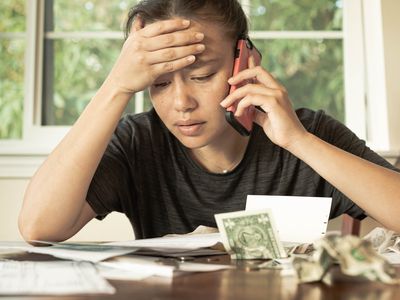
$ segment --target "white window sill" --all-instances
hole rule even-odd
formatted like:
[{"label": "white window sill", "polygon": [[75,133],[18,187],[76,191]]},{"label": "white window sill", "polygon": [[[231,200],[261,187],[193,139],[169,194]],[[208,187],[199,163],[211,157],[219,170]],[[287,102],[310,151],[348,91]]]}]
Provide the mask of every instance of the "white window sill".
[{"label": "white window sill", "polygon": [[46,155],[0,155],[0,179],[16,179],[31,178],[35,172],[42,163],[46,158]]},{"label": "white window sill", "polygon": [[42,142],[12,141],[0,141],[0,179],[4,179],[13,178],[18,179],[27,178],[31,178],[35,172],[43,162],[55,146],[55,142],[50,144],[48,140],[46,144]]}]

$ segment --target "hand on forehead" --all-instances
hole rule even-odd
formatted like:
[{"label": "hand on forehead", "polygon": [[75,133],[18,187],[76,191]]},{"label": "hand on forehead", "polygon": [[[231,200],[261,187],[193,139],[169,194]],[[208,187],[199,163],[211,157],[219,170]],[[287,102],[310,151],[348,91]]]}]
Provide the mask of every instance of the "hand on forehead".
[{"label": "hand on forehead", "polygon": [[[170,19],[144,24],[144,23],[139,15],[131,27],[136,29],[143,28],[143,35],[147,37],[155,36],[161,34],[168,35],[170,39],[173,35],[177,38],[180,34],[186,34],[193,35],[197,33],[204,34],[204,38],[202,42],[206,47],[205,55],[206,53],[211,51],[212,52],[220,50],[220,52],[224,52],[223,48],[230,44],[234,45],[234,41],[229,38],[222,26],[214,22],[210,22],[205,20],[201,20],[181,17],[174,17]],[[176,30],[176,24],[184,21],[189,19],[190,23],[189,27],[180,30]]]}]

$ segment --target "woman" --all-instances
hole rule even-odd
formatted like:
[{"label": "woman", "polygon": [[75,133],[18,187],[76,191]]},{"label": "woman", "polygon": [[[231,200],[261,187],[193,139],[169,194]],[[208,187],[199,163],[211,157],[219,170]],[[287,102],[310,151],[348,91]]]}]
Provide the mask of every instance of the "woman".
[{"label": "woman", "polygon": [[[127,37],[119,57],[105,82],[67,135],[35,174],[27,190],[19,220],[20,231],[26,240],[44,240],[61,241],[70,238],[95,216],[100,219],[112,211],[124,212],[131,222],[137,238],[147,238],[172,233],[186,233],[201,225],[215,226],[214,214],[244,209],[247,194],[259,194],[319,196],[333,196],[331,219],[345,212],[359,219],[369,215],[391,229],[400,230],[400,176],[391,165],[372,151],[342,124],[320,112],[315,112],[305,109],[294,111],[285,89],[263,68],[255,66],[251,58],[248,69],[231,78],[235,45],[238,38],[247,35],[247,21],[242,9],[236,0],[155,0],[143,1],[131,10],[127,26]],[[241,98],[237,115],[251,105],[262,107],[256,112],[254,129],[250,137],[242,137],[225,121],[224,109]],[[131,115],[119,120],[128,102],[134,94],[149,87],[154,110],[136,115]],[[252,81],[228,96],[229,86],[247,80]]]}]

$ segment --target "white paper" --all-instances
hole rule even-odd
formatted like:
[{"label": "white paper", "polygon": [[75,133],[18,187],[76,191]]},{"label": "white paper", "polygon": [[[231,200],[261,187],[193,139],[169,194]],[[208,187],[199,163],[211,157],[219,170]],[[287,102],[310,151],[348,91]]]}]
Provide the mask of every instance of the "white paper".
[{"label": "white paper", "polygon": [[122,256],[113,258],[107,261],[99,262],[98,265],[100,266],[134,272],[135,271],[142,272],[151,276],[155,275],[165,277],[173,277],[174,273],[175,267],[174,265],[167,265],[156,262],[161,258],[153,257],[149,257],[141,256],[143,257],[133,256]]},{"label": "white paper", "polygon": [[104,244],[95,244],[73,243],[59,243],[43,242],[54,246],[37,247],[29,245],[23,242],[0,242],[0,249],[8,249],[21,250],[33,253],[45,254],[64,259],[69,259],[79,261],[85,261],[96,262],[104,260],[111,257],[127,254],[135,251],[137,249],[104,246]]},{"label": "white paper", "polygon": [[0,295],[21,295],[25,294],[46,295],[60,295],[83,294],[111,294],[115,293],[115,289],[104,279],[98,274],[96,269],[91,263],[85,262],[59,261],[42,262],[22,261],[0,261]]},{"label": "white paper", "polygon": [[207,233],[205,234],[195,234],[173,235],[166,236],[158,238],[144,239],[135,240],[118,242],[112,242],[103,245],[121,246],[126,247],[142,248],[166,250],[170,249],[175,250],[194,250],[202,248],[209,248],[215,246],[219,243],[222,243],[219,233]]},{"label": "white paper", "polygon": [[143,270],[139,269],[127,270],[119,268],[106,266],[97,264],[96,266],[100,275],[105,278],[111,280],[137,281],[142,280],[143,280],[149,277],[154,276],[154,273],[150,271],[147,272]]},{"label": "white paper", "polygon": [[160,253],[182,256],[191,256],[221,254],[221,251],[206,248],[216,246],[220,241],[220,237],[219,233],[210,233],[208,234],[191,234],[167,236],[158,238],[134,240],[121,242],[116,242],[99,244],[91,243],[60,243],[41,241],[38,242],[50,245],[50,247],[35,247],[22,242],[0,242],[0,249],[22,250],[33,253],[47,254],[55,257],[80,261],[84,261],[97,262],[105,260],[109,258],[135,252],[139,249],[149,249],[157,251]]},{"label": "white paper", "polygon": [[297,243],[311,243],[325,235],[330,213],[332,198],[324,197],[311,197],[289,196],[275,196],[253,195],[247,195],[246,210],[259,210],[267,208],[271,209],[273,214],[279,236],[282,242]]},{"label": "white paper", "polygon": [[107,267],[105,268],[130,272],[133,277],[135,276],[135,272],[137,272],[137,276],[140,276],[140,272],[144,274],[144,278],[151,276],[169,277],[167,278],[178,276],[188,272],[209,272],[233,268],[229,265],[210,264],[191,262],[181,262],[178,260],[171,258],[166,258],[150,257],[129,255],[127,256],[116,257],[103,262],[96,264],[101,267]]},{"label": "white paper", "polygon": [[184,272],[212,272],[221,270],[230,269],[234,268],[235,267],[229,265],[213,264],[200,263],[190,262],[183,262],[185,263],[180,263],[179,268],[178,270]]},{"label": "white paper", "polygon": [[388,264],[392,264],[396,265],[400,264],[400,254],[399,254],[395,252],[387,252],[380,254],[390,263]]}]

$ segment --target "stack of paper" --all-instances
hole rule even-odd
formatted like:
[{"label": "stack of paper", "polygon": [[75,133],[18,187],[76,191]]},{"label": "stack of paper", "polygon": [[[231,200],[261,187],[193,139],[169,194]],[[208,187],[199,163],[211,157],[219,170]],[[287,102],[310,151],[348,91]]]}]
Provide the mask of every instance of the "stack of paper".
[{"label": "stack of paper", "polygon": [[98,274],[94,265],[87,262],[61,261],[40,262],[24,261],[9,261],[0,261],[0,295],[22,295],[26,294],[45,295],[91,294],[110,294],[115,293],[115,289],[104,279]]},{"label": "stack of paper", "polygon": [[51,255],[63,259],[69,259],[74,261],[29,262],[9,261],[0,261],[0,294],[41,294],[46,295],[53,294],[58,295],[96,293],[113,293],[115,289],[102,278],[118,280],[140,280],[152,276],[158,276],[170,278],[189,272],[208,272],[231,268],[231,265],[214,265],[184,262],[171,258],[150,257],[133,255],[122,256],[139,250],[155,254],[161,254],[171,256],[187,256],[220,254],[225,252],[209,248],[218,245],[220,240],[218,233],[191,235],[171,235],[166,237],[105,244],[85,243],[59,243],[36,241],[48,247],[35,247],[23,242],[0,242],[0,250],[8,252],[21,251]]},{"label": "stack of paper", "polygon": [[[131,253],[149,254],[160,256],[196,256],[207,255],[224,254],[223,248],[220,244],[220,237],[219,233],[209,233],[211,234],[179,235],[167,236],[159,238],[136,240],[103,244],[89,243],[61,243],[42,241],[34,241],[52,247],[35,247],[22,242],[8,243],[0,242],[0,249],[19,250],[26,251],[32,253],[48,254],[59,258],[80,261],[100,262],[106,259]],[[214,247],[221,249],[211,249]]]},{"label": "stack of paper", "polygon": [[190,272],[209,272],[232,268],[231,265],[208,264],[191,262],[181,262],[178,260],[171,258],[146,257],[134,255],[116,257],[97,264],[98,266],[116,270],[120,270],[130,272],[127,276],[135,276],[135,270],[137,274],[136,276],[143,276],[143,278],[152,276],[169,277],[178,276]]}]

